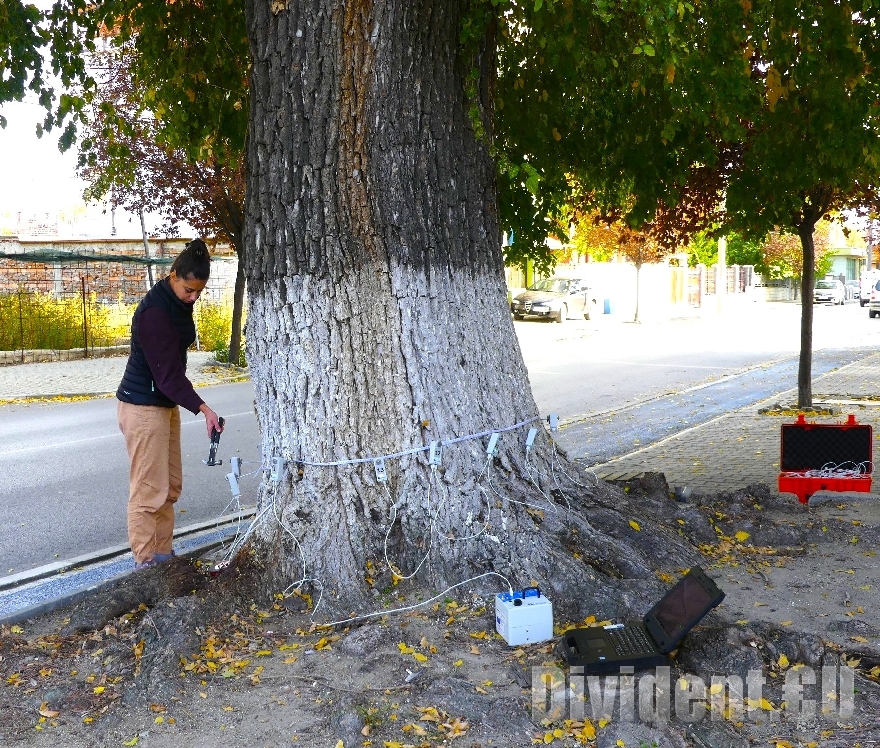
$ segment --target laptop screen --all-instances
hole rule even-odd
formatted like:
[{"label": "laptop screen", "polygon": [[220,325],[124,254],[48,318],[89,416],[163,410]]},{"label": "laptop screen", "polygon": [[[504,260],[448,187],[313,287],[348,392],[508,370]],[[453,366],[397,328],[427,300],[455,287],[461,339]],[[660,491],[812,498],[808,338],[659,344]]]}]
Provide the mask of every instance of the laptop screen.
[{"label": "laptop screen", "polygon": [[684,627],[703,614],[712,599],[708,592],[693,575],[687,574],[674,589],[655,606],[653,612],[661,626],[668,636],[672,638]]},{"label": "laptop screen", "polygon": [[676,643],[712,608],[722,600],[724,595],[702,571],[699,567],[694,567],[652,609],[646,617],[645,622],[661,649]]}]

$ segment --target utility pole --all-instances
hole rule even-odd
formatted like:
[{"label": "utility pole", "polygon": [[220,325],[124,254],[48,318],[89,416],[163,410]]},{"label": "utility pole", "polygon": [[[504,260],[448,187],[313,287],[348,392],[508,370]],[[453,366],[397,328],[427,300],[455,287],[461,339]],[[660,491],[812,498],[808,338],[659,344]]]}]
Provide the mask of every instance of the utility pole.
[{"label": "utility pole", "polygon": [[[139,209],[139,213],[142,235],[142,239],[146,258],[150,259],[150,252],[148,239],[145,224],[143,209]],[[152,264],[148,262],[147,267],[147,272],[148,290],[154,285],[153,269]]]},{"label": "utility pole", "polygon": [[718,238],[718,253],[716,267],[716,288],[717,310],[720,314],[723,310],[726,293],[727,263],[726,258],[727,242],[726,235]]}]

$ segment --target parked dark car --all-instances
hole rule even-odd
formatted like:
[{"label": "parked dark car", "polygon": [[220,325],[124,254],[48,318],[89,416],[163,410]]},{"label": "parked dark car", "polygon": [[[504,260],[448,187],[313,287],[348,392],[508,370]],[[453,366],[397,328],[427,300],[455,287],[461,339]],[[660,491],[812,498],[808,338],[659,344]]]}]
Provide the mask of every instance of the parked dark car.
[{"label": "parked dark car", "polygon": [[595,307],[596,301],[586,280],[574,278],[551,278],[538,281],[513,299],[511,310],[515,318],[521,320],[528,316],[552,319],[560,323],[567,319],[582,317],[589,320],[591,312]]}]

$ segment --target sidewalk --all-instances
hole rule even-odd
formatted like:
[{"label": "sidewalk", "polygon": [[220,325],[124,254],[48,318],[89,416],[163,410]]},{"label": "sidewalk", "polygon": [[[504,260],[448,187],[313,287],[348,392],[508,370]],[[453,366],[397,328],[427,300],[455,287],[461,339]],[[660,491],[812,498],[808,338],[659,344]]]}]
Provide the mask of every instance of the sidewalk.
[{"label": "sidewalk", "polygon": [[[593,466],[593,472],[607,480],[625,480],[645,472],[663,472],[670,486],[688,487],[700,494],[729,491],[755,483],[764,483],[776,490],[780,458],[780,424],[794,422],[795,415],[767,415],[759,411],[779,405],[790,409],[796,402],[796,388],[732,412],[606,463]],[[843,421],[853,413],[859,423],[872,425],[875,436],[880,432],[880,400],[866,399],[880,396],[880,352],[814,379],[813,388],[814,406],[827,405],[837,411],[837,415],[810,417],[816,423],[835,423]],[[871,493],[880,493],[880,484],[875,480]]]},{"label": "sidewalk", "polygon": [[[0,404],[33,398],[47,398],[83,395],[92,396],[109,395],[115,393],[123,374],[127,359],[127,355],[52,362],[0,366]],[[189,352],[188,357],[188,374],[196,387],[240,381],[248,378],[246,370],[216,364],[212,352]]]}]

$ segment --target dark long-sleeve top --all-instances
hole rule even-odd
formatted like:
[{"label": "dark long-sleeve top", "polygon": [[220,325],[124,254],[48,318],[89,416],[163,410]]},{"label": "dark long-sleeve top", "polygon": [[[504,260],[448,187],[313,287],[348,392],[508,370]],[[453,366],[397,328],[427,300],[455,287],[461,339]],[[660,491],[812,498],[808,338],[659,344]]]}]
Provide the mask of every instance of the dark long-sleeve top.
[{"label": "dark long-sleeve top", "polygon": [[142,311],[139,320],[139,340],[157,388],[167,397],[194,414],[199,414],[199,408],[204,402],[197,394],[187,376],[179,351],[179,336],[168,313],[160,307],[150,307]]}]

